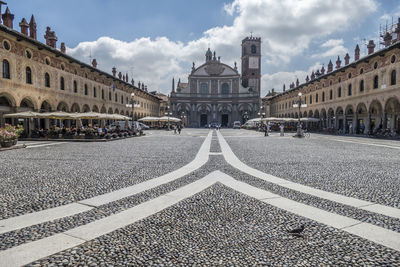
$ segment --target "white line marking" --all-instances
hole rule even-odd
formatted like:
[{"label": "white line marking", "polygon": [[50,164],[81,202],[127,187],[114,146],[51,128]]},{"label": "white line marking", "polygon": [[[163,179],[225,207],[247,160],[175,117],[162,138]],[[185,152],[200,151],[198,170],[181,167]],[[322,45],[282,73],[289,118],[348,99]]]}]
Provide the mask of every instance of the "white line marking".
[{"label": "white line marking", "polygon": [[211,144],[212,132],[210,131],[199,150],[194,160],[181,168],[164,175],[138,184],[108,193],[70,204],[27,214],[15,217],[8,218],[0,221],[0,234],[49,221],[51,221],[84,212],[96,207],[145,191],[180,178],[196,170],[202,166],[207,162],[209,157],[208,152],[210,149]]},{"label": "white line marking", "polygon": [[82,244],[85,242],[127,226],[163,210],[175,204],[204,190],[214,184],[219,182],[235,190],[273,206],[295,214],[332,227],[343,230],[350,233],[398,251],[400,251],[400,233],[395,232],[350,218],[313,207],[282,197],[272,193],[249,185],[239,181],[219,171],[214,171],[203,178],[173,191],[169,193],[138,205],[134,207],[113,215],[50,237],[28,243],[0,252],[0,262],[6,266],[17,266],[24,265],[39,259]]},{"label": "white line marking", "polygon": [[50,221],[65,217],[74,215],[78,213],[85,212],[92,209],[92,208],[82,204],[74,203],[62,206],[48,209],[32,213],[25,214],[20,216],[8,218],[0,221],[0,234],[11,231]]},{"label": "white line marking", "polygon": [[268,182],[276,184],[296,191],[332,201],[357,208],[395,218],[400,219],[400,209],[395,208],[374,203],[367,201],[345,196],[338,194],[317,189],[297,183],[292,182],[260,171],[250,167],[237,158],[222,135],[218,131],[217,134],[220,142],[220,146],[225,159],[232,166],[243,172]]},{"label": "white line marking", "polygon": [[65,144],[67,142],[56,142],[54,143],[50,143],[35,145],[30,145],[25,148],[32,148],[43,147],[57,145]]},{"label": "white line marking", "polygon": [[334,139],[329,139],[331,140],[339,142],[351,143],[367,145],[372,146],[383,147],[395,149],[400,149],[400,147],[396,146],[385,145],[383,144],[370,143],[366,142],[352,141],[348,140]]}]

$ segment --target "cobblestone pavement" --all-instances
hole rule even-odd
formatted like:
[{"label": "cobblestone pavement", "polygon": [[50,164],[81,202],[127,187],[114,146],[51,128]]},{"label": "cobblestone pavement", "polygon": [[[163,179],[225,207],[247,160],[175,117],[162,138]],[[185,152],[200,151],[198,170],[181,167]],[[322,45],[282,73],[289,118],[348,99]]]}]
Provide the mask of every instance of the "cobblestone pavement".
[{"label": "cobblestone pavement", "polygon": [[[400,206],[398,170],[400,159],[400,142],[359,138],[316,135],[312,134],[310,139],[297,139],[290,137],[280,137],[275,134],[269,137],[253,131],[224,129],[220,131],[235,155],[246,165],[296,184],[308,186],[369,202],[368,206],[381,205],[385,211],[365,209],[361,206],[340,203],[329,197],[319,197],[253,176],[247,167],[230,165],[219,138],[214,130],[212,136],[207,129],[183,129],[181,136],[165,131],[149,131],[146,137],[103,143],[66,143],[28,148],[0,153],[0,197],[0,266],[16,266],[26,264],[30,266],[95,266],[99,265],[136,266],[186,266],[190,265],[211,266],[243,265],[292,266],[394,266],[400,264]],[[68,203],[84,206],[85,210],[38,223],[26,223],[54,206],[62,208]],[[118,195],[107,202],[86,206],[83,200],[107,193]],[[304,232],[298,236],[289,234],[288,230],[305,224]],[[134,187],[133,193],[118,198],[119,190]],[[7,231],[1,230],[19,224],[22,218],[26,226]],[[225,174],[227,180],[219,180],[215,171]],[[157,183],[152,181],[167,177],[165,182]]]}]

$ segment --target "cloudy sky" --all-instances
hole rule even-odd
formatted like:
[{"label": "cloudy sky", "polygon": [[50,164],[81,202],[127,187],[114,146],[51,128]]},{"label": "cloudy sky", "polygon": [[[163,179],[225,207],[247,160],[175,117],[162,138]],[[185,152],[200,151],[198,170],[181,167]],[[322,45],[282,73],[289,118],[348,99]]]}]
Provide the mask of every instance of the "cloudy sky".
[{"label": "cloudy sky", "polygon": [[13,1],[9,0],[9,9],[15,14],[14,27],[17,28],[18,23],[24,16],[28,19],[34,13],[38,27],[39,40],[44,41],[43,36],[46,25],[55,30],[58,37],[58,47],[62,41],[67,44],[67,53],[89,64],[91,56],[97,60],[99,68],[110,73],[113,66],[138,81],[144,82],[150,90],[156,90],[166,93],[170,92],[172,77],[186,81],[193,61],[198,66],[204,62],[205,58],[204,54],[208,46],[215,50],[223,62],[233,66],[235,61],[240,65],[240,45],[243,38],[252,34],[262,38],[262,97],[272,88],[281,92],[283,83],[289,84],[297,78],[303,83],[307,74],[328,63],[330,58],[335,62],[338,55],[343,58],[347,51],[353,61],[355,44],[360,44],[361,53],[366,53],[365,41],[372,39],[378,41],[380,25],[390,24],[400,16],[400,4],[398,0],[229,0],[70,0],[23,0]]}]

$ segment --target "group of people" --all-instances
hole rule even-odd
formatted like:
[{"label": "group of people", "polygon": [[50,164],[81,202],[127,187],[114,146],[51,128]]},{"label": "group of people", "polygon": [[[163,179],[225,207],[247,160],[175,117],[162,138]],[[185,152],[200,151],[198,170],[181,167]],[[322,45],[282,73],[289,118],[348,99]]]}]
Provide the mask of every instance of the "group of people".
[{"label": "group of people", "polygon": [[[271,127],[269,123],[268,123],[263,126],[262,125],[259,127],[263,127],[264,134],[264,136],[269,136],[270,129]],[[282,124],[278,124],[280,131],[280,136],[284,136],[284,125]]]},{"label": "group of people", "polygon": [[175,134],[177,134],[177,131],[180,136],[182,128],[181,124],[176,124],[178,125],[173,125],[174,133]]}]

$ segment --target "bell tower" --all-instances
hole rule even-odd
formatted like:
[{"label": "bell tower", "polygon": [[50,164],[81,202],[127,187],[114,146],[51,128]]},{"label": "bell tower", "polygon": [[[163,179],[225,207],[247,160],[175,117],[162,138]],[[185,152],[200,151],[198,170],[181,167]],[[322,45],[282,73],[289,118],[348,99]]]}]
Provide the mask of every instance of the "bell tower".
[{"label": "bell tower", "polygon": [[246,38],[242,40],[242,58],[241,56],[242,62],[242,85],[247,88],[251,91],[260,93],[261,83],[260,85],[261,77],[261,37],[255,37],[251,36]]}]

